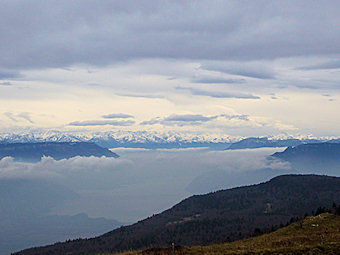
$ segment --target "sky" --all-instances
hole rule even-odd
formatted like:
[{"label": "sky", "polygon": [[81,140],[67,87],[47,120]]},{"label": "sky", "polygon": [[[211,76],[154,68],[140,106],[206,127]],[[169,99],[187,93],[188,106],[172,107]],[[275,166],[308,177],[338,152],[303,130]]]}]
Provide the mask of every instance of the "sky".
[{"label": "sky", "polygon": [[339,1],[153,1],[143,1],[43,0],[39,1],[1,0],[0,14],[0,131],[13,132],[36,129],[68,131],[155,131],[159,132],[174,131],[179,133],[208,134],[215,136],[245,137],[250,136],[339,137],[340,121],[337,117],[340,97],[340,30]]}]

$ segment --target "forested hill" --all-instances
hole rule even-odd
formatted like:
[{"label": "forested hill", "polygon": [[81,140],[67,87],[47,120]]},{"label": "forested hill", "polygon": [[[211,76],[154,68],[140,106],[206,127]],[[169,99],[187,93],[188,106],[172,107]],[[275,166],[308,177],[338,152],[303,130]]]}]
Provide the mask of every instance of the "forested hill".
[{"label": "forested hill", "polygon": [[0,144],[0,159],[7,157],[12,157],[18,161],[22,161],[35,162],[40,160],[44,156],[48,156],[58,160],[62,159],[66,159],[77,156],[87,156],[85,157],[94,156],[99,157],[103,156],[110,157],[118,157],[118,155],[105,148],[100,147],[94,143],[82,142],[45,142],[41,143],[10,143]]},{"label": "forested hill", "polygon": [[[332,254],[339,254],[340,246],[339,240],[340,238],[340,216],[329,213],[323,213],[316,216],[309,216],[276,231],[267,234],[255,233],[255,237],[248,238],[229,243],[217,244],[206,246],[193,246],[189,247],[181,246],[175,246],[175,254],[180,255],[201,255],[205,254],[214,255],[222,255],[250,254],[254,255],[273,254],[311,254],[315,255]],[[151,248],[144,250],[130,251],[120,255],[168,255],[173,254],[171,245],[170,247],[157,247]]]},{"label": "forested hill", "polygon": [[98,237],[90,239],[81,239],[38,248],[32,248],[16,253],[17,255],[68,254],[76,255],[85,254],[111,253],[125,250],[146,248],[153,246],[167,246],[173,242],[180,245],[201,245],[234,240],[249,236],[256,229],[273,229],[282,223],[286,223],[293,217],[302,216],[306,213],[311,214],[314,209],[320,206],[330,207],[333,202],[340,203],[340,178],[335,177],[311,175],[285,175],[274,178],[266,183],[220,191],[203,195],[196,195],[184,200],[172,208],[130,226],[120,228]]}]

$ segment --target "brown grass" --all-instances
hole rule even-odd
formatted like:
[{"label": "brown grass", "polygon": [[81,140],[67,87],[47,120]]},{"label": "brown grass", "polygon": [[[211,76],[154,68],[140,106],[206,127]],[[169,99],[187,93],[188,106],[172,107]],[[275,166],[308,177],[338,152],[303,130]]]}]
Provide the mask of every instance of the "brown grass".
[{"label": "brown grass", "polygon": [[[176,247],[175,255],[189,255],[200,254],[204,255],[245,254],[340,254],[340,217],[328,213],[315,216],[308,217],[302,222],[294,223],[287,227],[278,230],[272,233],[228,243],[212,245],[208,246]],[[121,253],[121,255],[172,255],[172,247],[166,248],[155,248],[144,250]]]}]

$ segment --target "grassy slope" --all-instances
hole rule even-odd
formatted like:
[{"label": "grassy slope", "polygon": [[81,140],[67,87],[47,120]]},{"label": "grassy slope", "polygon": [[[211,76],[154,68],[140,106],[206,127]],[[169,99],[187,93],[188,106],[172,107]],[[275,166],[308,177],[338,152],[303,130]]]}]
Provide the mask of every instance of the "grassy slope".
[{"label": "grassy slope", "polygon": [[[307,217],[302,223],[298,222],[292,224],[287,227],[278,230],[272,233],[237,241],[230,243],[205,246],[197,246],[177,248],[176,254],[191,254],[219,255],[222,254],[340,254],[340,217],[327,213],[316,216]],[[151,249],[147,250],[123,253],[125,255],[158,255],[173,254],[170,248],[161,248],[159,249]]]}]

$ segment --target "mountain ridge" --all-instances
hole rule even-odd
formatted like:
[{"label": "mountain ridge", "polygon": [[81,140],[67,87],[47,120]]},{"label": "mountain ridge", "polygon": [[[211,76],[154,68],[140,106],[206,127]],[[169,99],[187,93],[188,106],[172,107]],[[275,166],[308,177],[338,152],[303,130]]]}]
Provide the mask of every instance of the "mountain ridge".
[{"label": "mountain ridge", "polygon": [[281,152],[276,152],[270,156],[290,163],[292,167],[298,170],[309,171],[313,170],[314,171],[324,172],[326,170],[331,173],[337,175],[339,174],[340,158],[340,143],[330,142],[326,142],[320,143],[303,144],[296,146],[287,148]]},{"label": "mountain ridge", "polygon": [[217,138],[213,136],[201,135],[185,135],[172,132],[163,133],[155,132],[148,132],[142,131],[132,132],[128,131],[124,132],[111,132],[79,133],[55,131],[47,131],[49,132],[39,131],[35,132],[8,133],[0,133],[0,143],[27,142],[31,143],[38,142],[94,142],[102,147],[111,148],[117,147],[140,148],[147,148],[151,149],[156,148],[181,148],[203,146],[223,149],[231,143],[229,137],[223,137]]},{"label": "mountain ridge", "polygon": [[297,146],[302,144],[311,143],[319,143],[323,142],[323,140],[315,139],[297,139],[293,138],[289,139],[270,139],[267,137],[250,137],[241,140],[237,142],[232,143],[226,150],[247,149],[263,148],[284,147]]},{"label": "mountain ridge", "polygon": [[268,147],[282,147],[295,146],[301,144],[315,142],[315,143],[327,141],[332,142],[340,142],[340,139],[326,138],[317,138],[313,139],[307,138],[289,138],[267,137],[251,137],[245,138],[215,135],[191,134],[184,134],[173,132],[156,132],[138,131],[134,132],[130,131],[100,132],[80,132],[44,131],[26,131],[15,133],[0,133],[0,143],[9,143],[20,142],[24,143],[45,142],[93,142],[105,148],[114,148],[119,147],[134,148],[158,149],[162,148],[166,149],[179,148],[202,147],[206,147],[217,150],[234,149],[259,148]]}]

